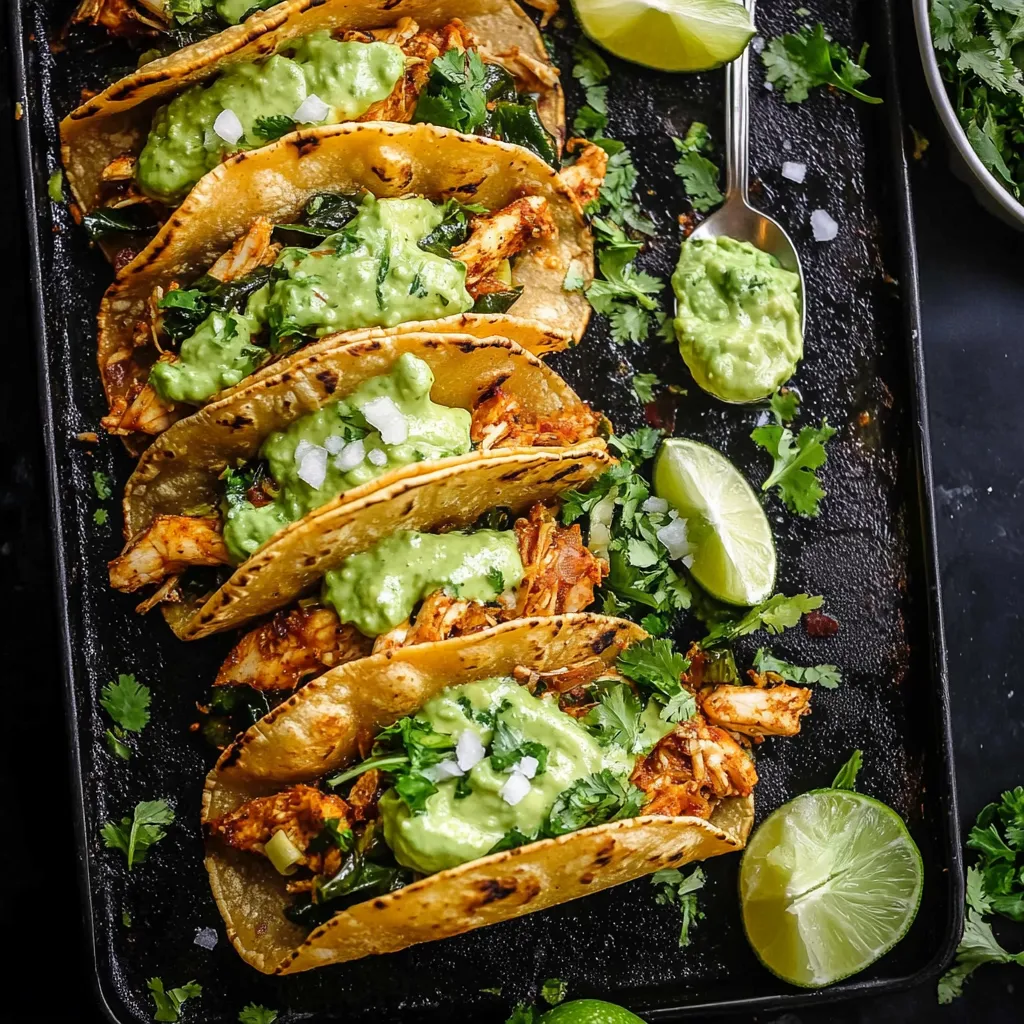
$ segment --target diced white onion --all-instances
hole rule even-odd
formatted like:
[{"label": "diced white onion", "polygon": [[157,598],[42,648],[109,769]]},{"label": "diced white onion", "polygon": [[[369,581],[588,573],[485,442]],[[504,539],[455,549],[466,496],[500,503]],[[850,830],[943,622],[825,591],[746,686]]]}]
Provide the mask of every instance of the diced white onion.
[{"label": "diced white onion", "polygon": [[466,773],[470,770],[485,757],[485,748],[478,734],[470,729],[466,729],[459,735],[456,745],[456,759],[459,767]]},{"label": "diced white onion", "polygon": [[351,442],[343,448],[334,461],[334,465],[341,471],[347,471],[352,469],[361,464],[366,456],[364,441],[360,439]]},{"label": "diced white onion", "polygon": [[298,477],[314,489],[319,489],[322,485],[326,476],[328,452],[326,448],[304,441],[300,441],[296,448],[295,457]]},{"label": "diced white onion", "polygon": [[360,410],[368,423],[380,432],[382,440],[386,444],[391,445],[403,443],[408,437],[408,421],[406,417],[390,397],[385,395],[374,399],[366,403]]},{"label": "diced white onion", "polygon": [[666,549],[670,558],[677,559],[690,553],[690,547],[688,543],[686,523],[682,518],[672,518],[670,522],[656,532],[656,536]]},{"label": "diced white onion", "polygon": [[333,455],[339,455],[346,446],[344,438],[338,435],[330,435],[324,441],[324,446],[329,453]]},{"label": "diced white onion", "polygon": [[213,125],[213,129],[216,135],[225,142],[235,145],[244,133],[243,125],[236,114],[231,109],[223,109],[218,115]]},{"label": "diced white onion", "polygon": [[764,84],[764,89],[770,92],[774,91],[774,86],[772,82],[766,81]]},{"label": "diced white onion", "polygon": [[665,499],[654,496],[651,496],[641,504],[641,510],[650,513],[664,513],[668,511],[668,503]]},{"label": "diced white onion", "polygon": [[758,427],[765,426],[770,422],[771,418],[770,414],[766,411],[762,410],[757,416],[755,422],[755,426]]},{"label": "diced white onion", "polygon": [[367,456],[370,462],[377,467],[383,467],[387,462],[387,456],[383,450],[379,449],[371,449]]},{"label": "diced white onion", "polygon": [[531,788],[530,780],[524,775],[513,772],[498,793],[506,803],[512,806],[517,805],[529,792]]},{"label": "diced white onion", "polygon": [[806,176],[807,167],[806,163],[786,161],[782,164],[781,171],[782,178],[798,183],[803,183]]},{"label": "diced white onion", "polygon": [[513,772],[521,775],[528,779],[534,779],[539,765],[538,759],[530,755],[526,755],[517,762],[513,767]]},{"label": "diced white onion", "polygon": [[330,115],[331,107],[318,97],[315,93],[311,93],[303,101],[293,114],[293,120],[299,123],[312,123],[324,121]]},{"label": "diced white onion", "polygon": [[614,489],[596,504],[591,511],[589,519],[589,550],[598,557],[607,558],[609,553],[609,546],[612,538],[611,529],[614,513],[616,496]]},{"label": "diced white onion", "polygon": [[463,776],[465,773],[454,759],[448,759],[435,765],[429,766],[423,770],[423,774],[431,781],[435,783],[449,779]]},{"label": "diced white onion", "polygon": [[754,52],[759,54],[762,53],[765,48],[766,43],[764,37],[757,35],[751,41],[751,48]]},{"label": "diced white onion", "polygon": [[196,934],[194,940],[194,944],[209,951],[214,949],[218,942],[219,937],[215,929],[208,927],[205,927],[196,929]]},{"label": "diced white onion", "polygon": [[811,226],[814,239],[819,242],[829,242],[836,238],[838,231],[838,224],[825,210],[819,209],[813,211],[811,215]]}]

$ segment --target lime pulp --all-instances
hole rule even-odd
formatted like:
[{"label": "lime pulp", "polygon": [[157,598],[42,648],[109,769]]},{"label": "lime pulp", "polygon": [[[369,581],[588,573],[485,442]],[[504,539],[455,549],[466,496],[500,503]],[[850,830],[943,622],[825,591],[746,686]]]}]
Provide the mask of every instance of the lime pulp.
[{"label": "lime pulp", "polygon": [[686,523],[690,558],[683,558],[695,580],[716,599],[739,607],[756,605],[768,598],[774,589],[776,573],[776,551],[770,526],[756,494],[739,470],[722,454],[706,445],[684,438],[672,438],[663,442],[655,462],[653,480],[656,495],[666,500]]},{"label": "lime pulp", "polygon": [[572,0],[578,20],[587,36],[615,55],[642,65],[664,71],[689,72],[711,69],[736,59],[743,51],[755,33],[754,23],[741,0]]},{"label": "lime pulp", "polygon": [[916,915],[923,886],[922,856],[899,815],[885,804],[853,791],[826,789],[803,794],[772,813],[754,834],[743,856],[740,872],[740,894],[745,932],[756,954],[768,969],[790,983],[804,987],[821,987],[862,971],[893,947],[907,932]]}]

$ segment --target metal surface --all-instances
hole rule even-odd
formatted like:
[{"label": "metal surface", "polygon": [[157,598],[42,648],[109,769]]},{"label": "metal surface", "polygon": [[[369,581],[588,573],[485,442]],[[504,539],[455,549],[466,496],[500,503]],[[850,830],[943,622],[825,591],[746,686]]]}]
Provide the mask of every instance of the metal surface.
[{"label": "metal surface", "polygon": [[[722,236],[748,242],[775,257],[783,267],[800,275],[802,295],[804,291],[803,275],[796,247],[782,226],[770,217],[750,205],[749,200],[750,50],[748,46],[741,56],[726,67],[726,118],[725,151],[726,175],[725,202],[697,227],[689,237],[696,240]],[[745,5],[751,16],[755,14],[756,0],[745,0]],[[801,309],[801,332],[806,331],[806,302]]]},{"label": "metal surface", "polygon": [[914,0],[914,14],[918,43],[928,88],[944,128],[955,150],[954,173],[970,184],[980,203],[987,209],[1019,230],[1024,231],[1024,206],[1011,195],[985,166],[971,145],[960,123],[940,71],[931,36],[930,17],[931,0]]},{"label": "metal surface", "polygon": [[[202,777],[213,758],[188,728],[231,636],[183,645],[158,620],[136,617],[131,599],[106,589],[104,564],[119,548],[115,501],[106,527],[94,525],[93,469],[111,472],[120,487],[131,465],[113,438],[93,446],[76,441],[77,433],[94,429],[104,408],[95,362],[94,313],[111,270],[73,225],[66,209],[49,204],[45,181],[56,163],[56,120],[126,52],[116,45],[53,53],[47,43],[73,4],[23,0],[9,7],[23,120],[19,124],[36,305],[72,762],[81,808],[78,824],[83,904],[93,942],[98,994],[112,1021],[150,1021],[145,979],[158,974],[171,986],[195,977],[205,988],[197,1020],[228,1023],[252,999],[280,1009],[283,1021],[503,1020],[511,1003],[549,975],[567,979],[572,995],[602,994],[660,1020],[697,1010],[782,1009],[914,984],[936,971],[952,951],[961,924],[962,888],[935,552],[915,265],[889,2],[834,0],[815,9],[840,41],[872,40],[873,84],[887,96],[884,108],[869,108],[821,90],[800,106],[786,106],[763,89],[760,67],[753,68],[752,151],[755,201],[788,226],[803,257],[808,301],[807,357],[797,376],[808,420],[825,416],[839,427],[824,476],[829,493],[819,520],[799,520],[766,499],[779,546],[781,590],[821,593],[842,627],[837,637],[814,640],[797,628],[771,645],[783,657],[842,665],[844,686],[815,694],[815,709],[798,740],[768,740],[759,750],[758,819],[798,792],[826,783],[854,745],[866,752],[860,787],[900,811],[922,849],[926,871],[924,904],[907,938],[868,972],[819,993],[793,990],[760,968],[743,938],[736,895],[736,857],[708,862],[702,921],[688,950],[677,949],[678,913],[655,903],[646,880],[513,922],[399,954],[279,980],[258,976],[228,947],[202,871],[198,811]],[[686,208],[668,133],[681,136],[694,118],[722,125],[721,72],[678,78],[613,61],[610,133],[630,144],[640,173],[639,198],[660,229],[641,261],[648,271],[667,276],[679,244],[674,215]],[[756,482],[769,468],[748,437],[758,411],[719,404],[693,387],[673,346],[618,346],[596,323],[583,343],[552,362],[624,431],[646,419],[630,390],[631,373],[650,370],[690,392],[660,400],[645,416],[723,449]],[[129,670],[154,689],[153,718],[128,765],[109,755],[101,739],[108,722],[97,701],[102,683]],[[127,874],[121,855],[103,848],[98,827],[154,796],[172,800],[178,820],[146,864]],[[795,29],[800,21],[778,0],[762,4],[758,27],[765,37]],[[840,236],[828,246],[813,243],[808,214],[825,207],[840,221]],[[786,158],[808,161],[808,180],[802,188],[782,179],[777,169]],[[210,926],[221,936],[212,953],[193,944],[197,930]],[[559,64],[570,67],[572,29],[558,32]],[[692,619],[681,623],[679,641],[700,635]]]}]

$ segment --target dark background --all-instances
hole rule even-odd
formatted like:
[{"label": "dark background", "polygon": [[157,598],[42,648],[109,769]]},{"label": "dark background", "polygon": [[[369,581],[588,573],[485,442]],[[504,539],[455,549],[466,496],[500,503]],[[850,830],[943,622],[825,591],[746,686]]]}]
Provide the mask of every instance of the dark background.
[{"label": "dark background", "polygon": [[[948,169],[944,140],[925,93],[909,25],[904,25],[904,86],[910,122],[934,143],[913,171],[938,521],[960,809],[965,832],[980,808],[1002,790],[1024,782],[1024,679],[1017,680],[1017,665],[1024,657],[1021,611],[1024,572],[1024,420],[1019,411],[1024,376],[1024,238],[984,213]],[[33,338],[28,323],[29,288],[17,196],[9,61],[4,39],[0,65],[4,93],[0,111],[0,193],[7,201],[5,274],[0,277],[0,309],[8,325],[4,369],[0,373],[0,597],[8,639],[3,651],[7,687],[21,695],[17,707],[9,706],[4,751],[6,792],[15,794],[14,808],[6,808],[5,915],[22,948],[45,947],[49,955],[31,958],[50,973],[60,992],[8,979],[13,1021],[101,1021],[93,1007],[88,960],[80,923],[55,618],[52,608],[50,538],[46,516]],[[895,996],[772,1018],[780,1024],[886,1021],[928,1022],[1008,1021],[1021,1019],[1021,971],[1010,966],[983,969],[968,985],[967,994],[950,1007],[938,1007],[933,984]],[[1008,947],[1019,948],[1022,936],[1011,928],[998,929]]]}]

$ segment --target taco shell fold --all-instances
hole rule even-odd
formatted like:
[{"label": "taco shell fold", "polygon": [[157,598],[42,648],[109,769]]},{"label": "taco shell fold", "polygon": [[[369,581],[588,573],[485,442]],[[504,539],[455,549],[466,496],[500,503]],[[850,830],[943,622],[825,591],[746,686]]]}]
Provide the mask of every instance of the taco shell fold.
[{"label": "taco shell fold", "polygon": [[[404,125],[378,122],[339,125],[296,132],[268,146],[232,157],[204,176],[148,246],[118,274],[101,302],[98,318],[98,362],[110,406],[144,381],[149,369],[105,371],[114,354],[133,351],[136,325],[145,315],[154,287],[189,283],[204,272],[262,216],[280,225],[297,219],[310,197],[325,191],[356,193],[366,190],[379,197],[422,196],[440,203],[450,198],[479,203],[493,212],[526,195],[546,198],[556,229],[550,237],[533,239],[513,260],[512,285],[523,285],[523,292],[506,315],[463,313],[431,322],[353,331],[333,338],[379,336],[415,330],[448,331],[479,336],[504,335],[539,353],[563,348],[581,338],[591,310],[584,293],[565,291],[562,283],[571,264],[587,281],[593,276],[593,243],[575,199],[551,167],[525,149],[424,124]],[[331,343],[331,339],[318,339],[312,345]]]},{"label": "taco shell fold", "polygon": [[[351,906],[309,933],[283,916],[286,880],[265,860],[210,842],[205,860],[213,892],[234,947],[249,964],[266,973],[293,973],[442,938],[544,909],[655,871],[743,848],[753,822],[753,797],[725,799],[710,818],[646,816],[613,822],[494,854],[421,879],[396,892]],[[405,648],[342,665],[313,681],[247,731],[226,750],[207,778],[203,804],[203,822],[227,813],[253,797],[277,791],[293,781],[312,781],[359,758],[358,740],[417,710],[434,694],[447,687],[511,672],[519,666],[543,672],[598,655],[611,666],[622,649],[647,635],[633,622],[577,612],[564,616],[518,620],[460,638]]]}]

